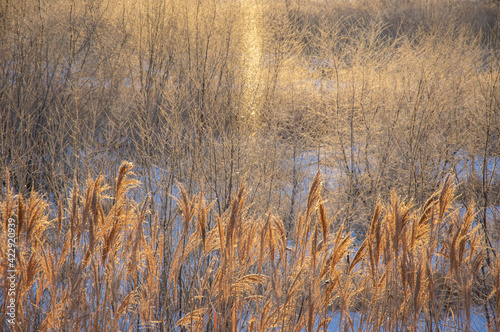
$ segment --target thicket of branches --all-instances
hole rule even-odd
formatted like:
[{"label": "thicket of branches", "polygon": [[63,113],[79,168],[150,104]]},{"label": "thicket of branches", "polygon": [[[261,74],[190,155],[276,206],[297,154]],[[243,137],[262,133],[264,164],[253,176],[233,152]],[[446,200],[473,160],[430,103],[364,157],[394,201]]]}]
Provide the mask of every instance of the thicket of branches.
[{"label": "thicket of branches", "polygon": [[389,201],[391,190],[421,206],[448,175],[453,175],[457,185],[457,206],[466,209],[470,201],[475,201],[479,210],[475,218],[488,251],[499,250],[500,218],[500,88],[498,4],[492,1],[397,0],[317,1],[128,0],[16,1],[0,0],[0,175],[3,182],[1,197],[6,198],[7,170],[14,192],[28,198],[33,190],[44,194],[50,204],[68,206],[75,181],[82,184],[90,177],[104,176],[113,188],[121,160],[134,161],[141,186],[132,193],[140,200],[148,196],[149,222],[158,217],[159,232],[168,239],[164,257],[171,257],[183,224],[182,214],[175,201],[180,182],[190,196],[202,190],[218,215],[228,212],[243,178],[249,189],[246,201],[253,216],[264,216],[271,210],[283,223],[287,235],[292,235],[299,212],[306,208],[307,190],[318,169],[324,174],[324,207],[334,218],[332,228],[345,224],[344,232],[353,234],[358,245],[366,238],[378,199]]},{"label": "thicket of branches", "polygon": [[[26,195],[32,189],[45,191],[59,199],[67,199],[73,174],[115,174],[122,159],[134,161],[163,223],[176,219],[171,197],[175,181],[183,182],[188,191],[203,185],[221,213],[229,207],[235,186],[245,176],[254,194],[250,197],[255,211],[266,212],[272,205],[286,221],[293,219],[310,180],[319,167],[327,176],[329,210],[343,209],[342,217],[350,220],[362,237],[378,196],[387,197],[392,188],[421,202],[434,190],[446,174],[456,174],[463,200],[475,199],[481,207],[492,207],[483,220],[497,220],[499,135],[497,41],[497,7],[490,2],[405,1],[264,2],[186,1],[167,0],[110,2],[102,1],[2,1],[0,99],[2,134],[0,140],[2,176],[10,170],[16,190]],[[254,42],[259,44],[258,69],[248,68],[248,15],[258,16]],[[253,69],[254,81],[247,79]]]}]

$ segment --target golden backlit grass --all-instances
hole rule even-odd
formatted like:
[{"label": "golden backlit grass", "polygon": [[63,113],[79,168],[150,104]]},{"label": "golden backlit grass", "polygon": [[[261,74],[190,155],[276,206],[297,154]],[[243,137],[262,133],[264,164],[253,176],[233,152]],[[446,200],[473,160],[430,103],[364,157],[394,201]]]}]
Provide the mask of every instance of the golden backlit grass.
[{"label": "golden backlit grass", "polygon": [[[321,197],[322,179],[319,173],[314,177],[307,199],[306,211],[299,215],[292,232],[287,232],[281,218],[271,213],[256,217],[245,203],[248,190],[242,182],[229,209],[220,215],[216,214],[202,192],[191,197],[180,184],[178,202],[182,217],[178,240],[170,252],[157,217],[149,215],[147,197],[140,204],[127,194],[140,184],[133,176],[131,163],[123,162],[113,191],[104,178],[88,179],[83,189],[75,180],[70,200],[59,204],[55,211],[41,194],[32,192],[28,199],[14,194],[7,183],[1,205],[2,230],[0,234],[2,265],[2,286],[6,283],[7,269],[7,221],[10,216],[17,220],[17,245],[16,325],[12,330],[120,331],[141,329],[172,331],[184,328],[190,331],[326,331],[334,315],[337,321],[336,330],[352,331],[361,326],[364,331],[424,330],[439,325],[445,330],[470,330],[473,314],[481,316],[491,332],[500,328],[500,262],[497,256],[488,267],[485,260],[487,252],[480,229],[475,220],[475,206],[471,203],[466,212],[455,209],[453,180],[448,177],[421,209],[393,193],[389,202],[377,204],[366,239],[358,246],[342,225],[336,230]],[[2,311],[6,312],[6,287],[2,295]],[[1,325],[7,327],[6,317],[2,314]]]}]

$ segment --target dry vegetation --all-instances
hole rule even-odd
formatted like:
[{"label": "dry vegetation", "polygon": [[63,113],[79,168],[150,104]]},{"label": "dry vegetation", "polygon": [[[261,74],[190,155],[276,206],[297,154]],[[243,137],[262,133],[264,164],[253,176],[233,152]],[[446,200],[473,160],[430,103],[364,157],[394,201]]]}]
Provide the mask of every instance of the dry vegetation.
[{"label": "dry vegetation", "polygon": [[[441,0],[281,0],[73,0],[0,0],[0,167],[2,220],[15,215],[19,222],[20,329],[109,330],[150,328],[208,330],[323,329],[333,317],[338,329],[387,330],[474,329],[469,323],[476,320],[491,331],[498,331],[500,223],[500,9],[497,1]],[[130,164],[121,164],[124,159],[134,163],[135,180],[130,180]]]},{"label": "dry vegetation", "polygon": [[[305,212],[300,214],[291,235],[287,236],[283,221],[272,213],[262,217],[252,216],[246,202],[248,192],[242,182],[228,210],[221,215],[213,211],[213,202],[207,204],[203,191],[191,198],[181,185],[178,202],[183,218],[176,243],[172,245],[161,230],[157,216],[149,223],[147,201],[139,203],[129,197],[130,191],[139,184],[132,177],[132,163],[122,163],[113,191],[102,178],[89,179],[82,188],[76,181],[68,204],[60,203],[55,218],[50,218],[47,202],[34,192],[29,199],[14,195],[9,186],[1,206],[3,226],[9,216],[17,219],[18,253],[17,326],[11,330],[27,331],[90,331],[142,330],[169,331],[182,327],[190,331],[264,331],[277,329],[284,331],[326,331],[334,317],[336,330],[389,331],[407,329],[412,331],[433,329],[469,331],[478,315],[487,314],[491,331],[498,331],[500,324],[500,292],[499,257],[491,257],[488,274],[484,275],[485,259],[488,253],[476,222],[473,203],[464,213],[454,207],[454,187],[448,178],[420,209],[392,194],[390,202],[378,204],[373,215],[368,236],[355,252],[351,252],[354,239],[344,231],[345,224],[334,232],[321,195],[322,181],[319,172],[314,178],[307,199]],[[2,276],[7,275],[7,262],[2,259]],[[0,238],[5,244],[7,229],[4,225]],[[176,248],[172,254],[165,250],[169,245]],[[6,253],[3,245],[0,253],[5,257]]]}]

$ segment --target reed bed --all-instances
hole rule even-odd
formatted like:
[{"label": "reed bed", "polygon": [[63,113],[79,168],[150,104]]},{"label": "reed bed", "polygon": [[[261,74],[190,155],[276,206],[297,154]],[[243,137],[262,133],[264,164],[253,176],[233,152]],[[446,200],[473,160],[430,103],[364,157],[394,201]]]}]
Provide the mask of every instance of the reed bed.
[{"label": "reed bed", "polygon": [[[212,208],[214,204],[206,201],[203,190],[192,196],[180,185],[177,200],[183,218],[177,236],[167,233],[176,231],[161,227],[158,216],[150,215],[148,197],[139,201],[129,194],[141,183],[134,179],[131,163],[123,162],[119,170],[115,188],[111,188],[103,177],[87,180],[84,186],[74,181],[70,198],[54,207],[39,193],[32,192],[28,198],[13,193],[7,180],[1,204],[1,284],[5,286],[8,267],[6,250],[8,217],[16,219],[17,243],[16,325],[9,324],[5,315],[0,318],[2,328],[14,331],[352,331],[448,331],[474,331],[479,319],[485,331],[500,331],[500,257],[486,246],[473,203],[463,212],[456,207],[453,180],[449,177],[421,208],[393,193],[389,202],[378,202],[372,217],[369,233],[359,246],[341,222],[339,227],[327,212],[322,196],[322,177],[319,173],[313,178],[305,210],[298,217],[291,232],[285,228],[282,218],[272,213],[261,216],[252,213],[252,206],[245,204],[248,191],[244,182],[240,184],[229,208],[220,215]],[[0,307],[6,312],[7,289],[3,288]]]}]

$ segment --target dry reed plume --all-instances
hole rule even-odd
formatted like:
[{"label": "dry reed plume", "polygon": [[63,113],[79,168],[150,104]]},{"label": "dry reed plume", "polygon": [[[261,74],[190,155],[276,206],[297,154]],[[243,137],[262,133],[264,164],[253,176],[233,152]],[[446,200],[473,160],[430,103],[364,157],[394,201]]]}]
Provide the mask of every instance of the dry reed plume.
[{"label": "dry reed plume", "polygon": [[[491,266],[485,266],[486,246],[477,222],[473,203],[465,212],[454,208],[455,193],[449,177],[420,210],[392,193],[390,202],[377,204],[371,222],[369,233],[360,246],[354,246],[355,240],[342,224],[336,229],[321,197],[322,179],[318,172],[310,188],[305,213],[299,215],[292,232],[287,233],[282,219],[271,213],[263,217],[252,215],[251,206],[245,205],[248,191],[244,183],[240,184],[229,208],[220,215],[211,210],[214,204],[205,202],[203,191],[193,197],[180,185],[178,203],[183,219],[172,256],[167,255],[166,237],[155,216],[150,217],[148,198],[139,204],[128,194],[141,183],[133,179],[132,164],[124,162],[120,167],[114,190],[107,186],[104,178],[88,179],[83,189],[75,180],[69,202],[60,202],[54,210],[40,194],[32,192],[28,199],[13,193],[8,182],[1,202],[2,284],[7,280],[6,247],[7,219],[13,216],[18,222],[16,324],[11,330],[115,331],[119,330],[190,331],[326,331],[330,329],[349,331],[429,330],[437,327],[441,330],[471,330],[477,315],[491,331],[498,331],[500,324],[500,266],[498,256]],[[1,307],[5,313],[6,292],[4,287]],[[0,324],[5,329],[8,325],[3,314]]]}]

